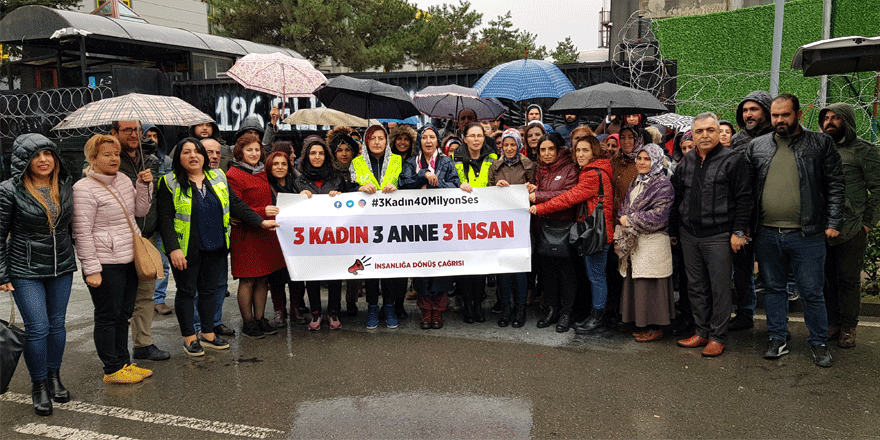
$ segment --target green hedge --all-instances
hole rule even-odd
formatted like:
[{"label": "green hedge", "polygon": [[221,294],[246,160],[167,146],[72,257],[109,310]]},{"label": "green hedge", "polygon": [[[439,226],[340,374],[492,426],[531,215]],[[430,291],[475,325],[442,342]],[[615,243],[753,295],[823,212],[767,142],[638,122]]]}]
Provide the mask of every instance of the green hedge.
[{"label": "green hedge", "polygon": [[[664,58],[677,60],[679,73],[677,100],[679,113],[692,115],[704,111],[719,112],[724,119],[735,120],[735,109],[742,97],[754,90],[768,90],[775,6],[769,5],[696,16],[677,17],[654,21],[654,31]],[[784,26],[781,63],[780,92],[788,92],[797,95],[805,108],[805,124],[814,129],[817,110],[810,104],[816,101],[819,85],[819,77],[804,78],[800,71],[790,69],[791,59],[799,46],[821,39],[823,0],[793,0],[785,4]],[[835,8],[833,36],[859,35],[872,36],[880,35],[880,0],[835,0]],[[861,95],[864,102],[873,99],[873,72],[852,75],[831,77],[827,102],[844,101],[857,103],[856,96]],[[867,116],[863,112],[859,122],[860,128],[868,128]],[[858,92],[853,93],[845,78],[849,78]]]}]

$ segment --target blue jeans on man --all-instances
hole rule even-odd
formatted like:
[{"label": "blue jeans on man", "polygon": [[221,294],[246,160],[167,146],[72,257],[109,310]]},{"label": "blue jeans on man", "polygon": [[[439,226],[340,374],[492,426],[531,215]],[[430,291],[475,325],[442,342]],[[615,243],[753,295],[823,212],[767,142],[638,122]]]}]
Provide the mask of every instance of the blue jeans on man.
[{"label": "blue jeans on man", "polygon": [[[168,283],[170,268],[170,262],[167,256],[164,252],[160,252],[163,268],[164,277],[156,282],[155,292],[153,296],[154,304],[158,304],[165,303],[167,294],[166,293]],[[157,249],[163,250],[161,235],[162,234],[156,233],[155,238]]]},{"label": "blue jeans on man", "polygon": [[827,342],[828,323],[823,291],[824,283],[824,270],[826,251],[824,234],[804,236],[800,230],[782,230],[770,227],[761,227],[757,235],[755,245],[755,253],[765,286],[764,293],[764,300],[769,338],[785,341],[789,335],[787,325],[788,301],[787,284],[790,271],[794,276],[796,288],[800,295],[806,327],[809,331],[808,342],[812,345],[823,344]]}]

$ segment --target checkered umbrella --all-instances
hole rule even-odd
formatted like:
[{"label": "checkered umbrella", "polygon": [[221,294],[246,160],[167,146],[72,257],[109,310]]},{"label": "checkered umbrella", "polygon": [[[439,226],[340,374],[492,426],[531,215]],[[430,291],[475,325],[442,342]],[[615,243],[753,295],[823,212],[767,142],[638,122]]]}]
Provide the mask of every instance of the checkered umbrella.
[{"label": "checkered umbrella", "polygon": [[478,91],[480,97],[506,98],[516,102],[535,98],[558,98],[575,89],[570,80],[553,64],[542,60],[530,59],[512,61],[496,66],[490,70],[479,79],[473,88]]},{"label": "checkered umbrella", "polygon": [[327,82],[327,78],[307,60],[294,58],[288,55],[276,52],[269,54],[251,53],[238,60],[226,74],[246,88],[259,91],[281,97],[285,103],[288,97],[310,97],[315,90]]},{"label": "checkered umbrella", "polygon": [[190,126],[214,121],[213,119],[193,106],[177,97],[131,93],[126,95],[101,100],[92,102],[76,110],[55,126],[52,130],[75,129],[108,125],[115,121],[138,121],[144,124],[182,126]]},{"label": "checkered umbrella", "polygon": [[475,89],[454,85],[446,85],[442,86],[429,86],[413,95],[413,103],[419,111],[426,115],[436,118],[445,119],[456,119],[459,112],[463,109],[471,109],[476,111],[478,121],[490,121],[496,119],[509,109],[494,98],[481,98]]},{"label": "checkered umbrella", "polygon": [[693,124],[694,117],[690,116],[676,114],[671,112],[655,116],[651,116],[647,118],[647,122],[654,124],[657,124],[675,129],[679,131],[685,131],[690,130]]}]

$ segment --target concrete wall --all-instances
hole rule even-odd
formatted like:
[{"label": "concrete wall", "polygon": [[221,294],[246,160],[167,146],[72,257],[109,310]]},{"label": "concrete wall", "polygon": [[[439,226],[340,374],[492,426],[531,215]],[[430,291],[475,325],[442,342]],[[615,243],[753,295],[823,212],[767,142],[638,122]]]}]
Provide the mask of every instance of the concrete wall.
[{"label": "concrete wall", "polygon": [[[191,31],[203,33],[209,33],[206,4],[198,0],[130,0],[131,8],[151,24],[184,29]],[[97,0],[82,0],[78,11],[88,13],[97,8]]]}]

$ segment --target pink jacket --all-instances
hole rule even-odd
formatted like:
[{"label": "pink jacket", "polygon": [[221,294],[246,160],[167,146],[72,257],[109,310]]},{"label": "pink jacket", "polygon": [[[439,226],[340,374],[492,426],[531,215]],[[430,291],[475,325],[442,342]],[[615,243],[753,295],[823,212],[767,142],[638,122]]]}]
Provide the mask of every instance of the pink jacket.
[{"label": "pink jacket", "polygon": [[[138,234],[141,234],[134,218],[145,216],[150,209],[152,184],[137,183],[137,192],[130,178],[120,172],[115,175],[105,175],[89,171],[88,177],[81,179],[73,185],[74,216],[73,221],[73,234],[77,256],[81,262],[81,269],[85,276],[102,272],[101,264],[125,264],[133,261],[133,236],[125,216],[127,214]],[[97,178],[111,189],[125,206],[125,215],[116,199],[101,185],[90,177]]]}]

